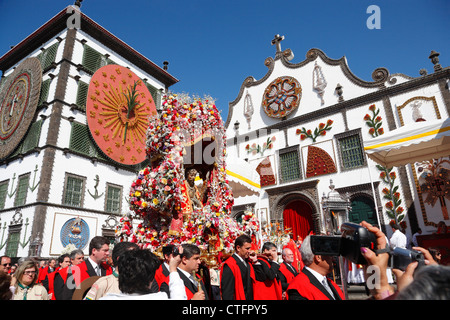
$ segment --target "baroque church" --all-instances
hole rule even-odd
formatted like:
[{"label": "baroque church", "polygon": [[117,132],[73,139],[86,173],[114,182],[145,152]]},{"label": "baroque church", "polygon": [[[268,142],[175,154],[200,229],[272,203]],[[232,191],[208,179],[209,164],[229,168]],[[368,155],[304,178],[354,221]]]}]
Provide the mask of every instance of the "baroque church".
[{"label": "baroque church", "polygon": [[[48,257],[57,257],[70,242],[87,252],[89,239],[100,234],[114,241],[114,230],[121,216],[128,211],[126,196],[137,172],[148,164],[145,158],[145,135],[148,116],[160,111],[162,94],[179,81],[167,71],[166,65],[158,66],[81,12],[79,4],[67,7],[0,57],[1,82],[0,87],[0,255]],[[363,143],[408,124],[448,118],[450,113],[449,68],[439,65],[438,53],[431,51],[430,58],[433,72],[415,77],[402,74],[391,74],[384,68],[375,69],[371,81],[363,81],[351,72],[345,57],[334,60],[318,49],[308,50],[305,61],[293,63],[293,51],[281,49],[283,37],[277,36],[272,40],[276,56],[265,59],[266,75],[258,80],[250,76],[244,80],[234,101],[230,102],[226,126],[228,163],[246,161],[259,175],[260,192],[236,198],[232,213],[237,220],[249,207],[257,213],[264,228],[277,223],[297,238],[311,233],[334,233],[343,221],[359,222],[365,220],[378,225],[389,235],[388,222],[395,220],[403,225],[408,236],[418,228],[431,235],[440,221],[449,224],[447,210],[450,200],[446,194],[423,189],[421,165],[416,163],[392,168],[381,168],[365,156]],[[140,110],[126,109],[126,99],[140,98]],[[445,188],[445,178],[435,177],[433,187]],[[126,87],[133,88],[127,95],[116,94]],[[113,128],[113,135],[103,129]]]},{"label": "baroque church", "polygon": [[[146,165],[145,136],[149,116],[160,109],[162,93],[179,80],[167,72],[166,64],[161,68],[81,12],[79,0],[76,5],[65,8],[22,41],[0,57],[1,80],[0,85],[1,121],[0,148],[0,253],[13,257],[35,256],[40,257],[58,257],[70,242],[88,254],[88,242],[95,236],[102,235],[114,241],[114,229],[123,213],[129,209],[126,197],[137,171]],[[140,103],[134,110],[127,109],[126,99],[137,98]],[[119,94],[126,87],[134,88],[129,96]],[[114,134],[107,134],[105,127],[112,127]]]},{"label": "baroque church", "polygon": [[[450,68],[441,66],[438,59],[439,53],[432,51],[429,57],[433,72],[420,71],[420,76],[414,77],[400,73],[390,74],[386,68],[378,68],[372,72],[372,81],[364,81],[351,72],[346,58],[332,59],[319,49],[309,49],[303,62],[293,63],[293,50],[280,48],[284,36],[276,35],[272,42],[276,52],[274,57],[269,57],[263,62],[268,71],[260,80],[249,76],[244,80],[234,101],[230,102],[226,123],[228,142],[228,164],[237,158],[246,160],[260,175],[261,194],[236,199],[233,210],[236,217],[249,208],[257,211],[263,226],[270,231],[270,226],[281,225],[284,230],[289,230],[295,240],[302,239],[311,232],[325,234],[336,233],[343,220],[358,223],[364,220],[381,227],[388,237],[393,233],[389,225],[392,220],[401,225],[408,237],[421,228],[424,235],[436,232],[439,222],[450,223],[446,208],[450,206],[449,177],[436,176],[429,184],[432,189],[425,189],[420,178],[424,167],[418,162],[391,168],[384,168],[367,157],[364,150],[364,143],[404,126],[422,122],[448,118],[450,113]],[[434,161],[434,165],[448,174],[449,167],[448,157]],[[447,242],[447,255],[450,247]]]}]

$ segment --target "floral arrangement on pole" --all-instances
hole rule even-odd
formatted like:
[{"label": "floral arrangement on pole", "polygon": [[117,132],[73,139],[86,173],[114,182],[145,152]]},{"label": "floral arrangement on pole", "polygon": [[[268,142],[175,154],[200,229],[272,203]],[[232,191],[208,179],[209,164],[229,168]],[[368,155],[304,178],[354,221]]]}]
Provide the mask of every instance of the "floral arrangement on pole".
[{"label": "floral arrangement on pole", "polygon": [[[142,222],[134,231],[131,240],[143,247],[157,251],[167,244],[193,243],[205,250],[232,252],[235,238],[244,232],[244,228],[231,218],[231,210],[234,200],[226,175],[226,139],[223,121],[212,99],[192,98],[185,94],[181,95],[170,94],[163,97],[162,112],[150,121],[147,133],[147,155],[150,160],[150,166],[140,170],[130,189],[129,196],[130,209]],[[198,142],[203,142],[206,136],[216,143],[217,148],[211,164],[200,169],[206,191],[200,206],[194,207],[186,214],[189,203],[185,173],[186,166],[192,167],[185,150]],[[122,226],[122,233],[128,230]]]},{"label": "floral arrangement on pole", "polygon": [[384,133],[384,129],[382,127],[382,118],[383,117],[379,116],[380,110],[381,109],[375,107],[375,104],[371,104],[373,105],[369,106],[369,110],[373,113],[371,117],[368,113],[364,117],[364,121],[366,121],[366,124],[370,127],[369,132],[372,136],[372,137],[376,137],[383,134]]},{"label": "floral arrangement on pole", "polygon": [[404,209],[401,205],[402,201],[400,198],[401,196],[398,190],[399,186],[395,186],[395,181],[397,177],[395,173],[392,168],[388,169],[380,165],[377,165],[377,169],[381,171],[380,175],[380,179],[389,186],[382,189],[383,197],[384,199],[388,200],[385,204],[386,213],[390,219],[394,220],[397,225],[405,218]]},{"label": "floral arrangement on pole", "polygon": [[314,133],[311,129],[307,130],[304,127],[296,130],[296,135],[300,135],[300,139],[303,141],[307,138],[309,138],[313,140],[313,142],[316,142],[316,139],[320,136],[325,136],[327,131],[331,130],[332,129],[331,125],[333,124],[333,120],[329,119],[326,123],[319,123],[319,127],[315,128]]},{"label": "floral arrangement on pole", "polygon": [[283,229],[280,223],[278,221],[274,223],[271,223],[262,230],[262,241],[265,242],[271,242],[275,244],[276,244],[278,249],[282,248],[289,243],[290,239],[291,230],[288,228]]}]

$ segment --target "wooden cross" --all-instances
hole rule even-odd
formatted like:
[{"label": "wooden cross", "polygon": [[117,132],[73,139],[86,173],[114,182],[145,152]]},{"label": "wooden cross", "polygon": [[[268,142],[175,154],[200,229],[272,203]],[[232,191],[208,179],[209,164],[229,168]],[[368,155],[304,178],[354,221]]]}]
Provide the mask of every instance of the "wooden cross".
[{"label": "wooden cross", "polygon": [[284,36],[280,36],[278,33],[277,35],[275,35],[273,40],[271,42],[272,45],[276,45],[276,51],[277,53],[281,52],[281,41],[285,40],[284,39]]}]

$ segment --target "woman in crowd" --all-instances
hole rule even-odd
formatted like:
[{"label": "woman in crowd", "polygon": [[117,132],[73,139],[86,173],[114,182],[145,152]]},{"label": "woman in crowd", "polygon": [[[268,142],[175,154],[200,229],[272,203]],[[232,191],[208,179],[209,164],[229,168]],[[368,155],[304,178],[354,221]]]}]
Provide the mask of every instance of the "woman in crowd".
[{"label": "woman in crowd", "polygon": [[48,294],[44,286],[36,284],[38,270],[36,264],[32,260],[27,260],[22,263],[17,270],[14,277],[15,281],[14,285],[15,289],[14,300],[48,300]]}]

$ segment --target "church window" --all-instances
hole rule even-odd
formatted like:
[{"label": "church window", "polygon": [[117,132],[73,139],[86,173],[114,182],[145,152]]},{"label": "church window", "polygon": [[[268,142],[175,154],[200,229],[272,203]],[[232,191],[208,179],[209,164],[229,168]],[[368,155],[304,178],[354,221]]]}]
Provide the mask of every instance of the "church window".
[{"label": "church window", "polygon": [[84,178],[68,174],[66,177],[65,188],[63,198],[63,204],[76,207],[82,207],[84,198],[84,190],[85,180]]},{"label": "church window", "polygon": [[280,175],[281,183],[291,182],[297,180],[301,178],[300,172],[300,168],[298,148],[287,148],[287,149],[279,151]]},{"label": "church window", "polygon": [[109,184],[107,184],[107,191],[105,209],[106,212],[115,213],[119,214],[121,210],[122,188],[122,187]]},{"label": "church window", "polygon": [[8,184],[9,182],[8,180],[0,183],[0,210],[3,209],[4,209],[6,200]]},{"label": "church window", "polygon": [[22,144],[21,149],[21,153],[25,153],[32,150],[38,146],[40,137],[42,124],[43,120],[38,120],[32,124]]},{"label": "church window", "polygon": [[16,195],[14,205],[17,206],[25,205],[26,201],[27,194],[29,183],[30,174],[26,174],[21,176],[20,175],[18,182],[18,186],[16,190]]},{"label": "church window", "polygon": [[155,103],[156,108],[159,109],[161,108],[161,94],[160,90],[157,89],[151,85],[146,82],[145,83],[145,84],[151,94],[153,99]]},{"label": "church window", "polygon": [[345,136],[337,137],[339,147],[341,162],[341,168],[345,170],[347,169],[351,169],[363,166],[365,163],[364,154],[362,148],[361,138],[359,133],[355,133],[351,134],[346,134]]},{"label": "church window", "polygon": [[20,239],[20,229],[17,231],[10,231],[8,237],[7,246],[5,254],[10,257],[16,257],[17,255]]},{"label": "church window", "polygon": [[97,152],[89,136],[89,131],[87,126],[76,122],[72,122],[71,136],[69,146],[70,150],[77,152],[90,157],[93,157],[97,155]]},{"label": "church window", "polygon": [[43,50],[37,57],[40,61],[41,62],[42,70],[45,70],[51,66],[55,61],[56,56],[59,44],[59,42],[56,43]]},{"label": "church window", "polygon": [[45,102],[47,102],[49,91],[50,85],[52,80],[50,79],[48,79],[42,82],[42,83],[40,95],[38,103],[38,106],[40,106]]},{"label": "church window", "polygon": [[89,86],[90,85],[82,81],[78,81],[78,86],[76,98],[76,102],[75,104],[80,108],[85,111],[86,109],[86,104]]}]

